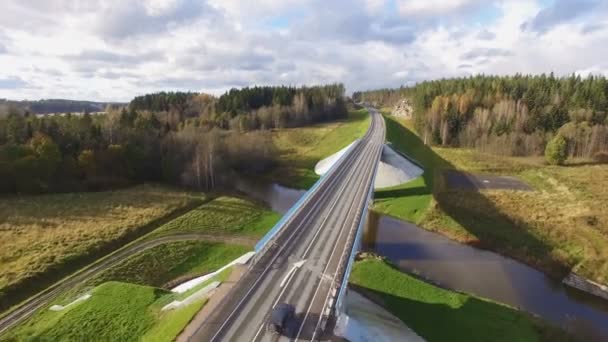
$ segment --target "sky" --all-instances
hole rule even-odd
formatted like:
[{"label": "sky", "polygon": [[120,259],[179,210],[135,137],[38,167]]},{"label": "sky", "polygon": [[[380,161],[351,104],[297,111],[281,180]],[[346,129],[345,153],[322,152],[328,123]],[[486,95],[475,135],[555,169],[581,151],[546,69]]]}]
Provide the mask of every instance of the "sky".
[{"label": "sky", "polygon": [[204,92],[219,95],[230,88],[257,85],[307,85],[343,82],[348,92],[413,84],[425,80],[481,74],[547,73],[608,75],[608,1],[593,0],[300,0],[3,0],[0,15],[0,98],[22,99],[60,98],[102,101],[128,101],[137,95],[164,90]]}]

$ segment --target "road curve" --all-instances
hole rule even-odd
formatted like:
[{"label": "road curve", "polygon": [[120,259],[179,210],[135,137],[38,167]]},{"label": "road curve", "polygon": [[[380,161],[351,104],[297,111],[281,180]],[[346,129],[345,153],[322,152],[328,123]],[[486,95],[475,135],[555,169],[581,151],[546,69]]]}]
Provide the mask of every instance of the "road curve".
[{"label": "road curve", "polygon": [[45,290],[31,297],[22,303],[15,309],[0,319],[0,335],[10,328],[22,322],[31,316],[39,309],[45,306],[63,292],[90,279],[94,276],[141,252],[167,243],[183,241],[196,241],[225,242],[244,245],[253,247],[258,239],[230,235],[216,234],[190,233],[178,233],[175,234],[159,236],[151,239],[133,243],[118,250],[112,254],[95,262],[83,269],[61,280]]},{"label": "road curve", "polygon": [[[213,313],[190,338],[191,341],[216,341],[315,340],[321,339],[328,314],[333,307],[337,290],[343,279],[346,265],[362,215],[366,209],[369,191],[384,140],[384,121],[375,110],[370,109],[372,120],[367,133],[348,153],[333,170],[323,178],[323,182],[283,228],[272,244],[260,255]],[[296,317],[282,337],[268,336],[265,331],[265,323],[273,308],[282,301],[293,305],[296,310]]]}]

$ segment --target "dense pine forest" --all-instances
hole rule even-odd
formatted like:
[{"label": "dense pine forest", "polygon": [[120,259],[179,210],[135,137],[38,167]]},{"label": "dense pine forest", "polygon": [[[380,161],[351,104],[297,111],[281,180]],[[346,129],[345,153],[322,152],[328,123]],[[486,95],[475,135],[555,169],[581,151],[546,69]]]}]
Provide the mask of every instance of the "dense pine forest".
[{"label": "dense pine forest", "polygon": [[297,88],[289,87],[260,87],[233,89],[218,98],[207,94],[174,92],[163,92],[135,97],[126,107],[109,106],[104,113],[92,115],[88,113],[41,116],[32,114],[22,107],[6,102],[0,106],[0,193],[35,193],[69,191],[101,190],[144,181],[159,181],[202,189],[209,189],[222,184],[235,172],[259,172],[272,167],[275,159],[275,150],[268,129],[296,126],[346,117],[347,113],[344,97],[344,87],[340,84]]},{"label": "dense pine forest", "polygon": [[608,148],[608,82],[605,77],[591,76],[585,78],[575,75],[564,77],[543,74],[536,76],[482,76],[422,82],[415,86],[356,93],[352,96],[357,100],[371,102],[383,106],[392,106],[402,98],[409,98],[413,106],[416,127],[427,143],[454,146],[474,147],[489,152],[508,155],[523,156],[543,154],[547,143],[556,136],[565,139],[568,156],[603,159]]}]

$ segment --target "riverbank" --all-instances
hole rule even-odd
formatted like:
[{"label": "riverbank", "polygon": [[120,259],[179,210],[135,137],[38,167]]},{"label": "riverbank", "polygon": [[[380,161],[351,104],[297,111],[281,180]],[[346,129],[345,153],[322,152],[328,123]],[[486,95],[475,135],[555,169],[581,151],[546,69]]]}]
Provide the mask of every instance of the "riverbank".
[{"label": "riverbank", "polygon": [[[558,278],[563,278],[572,269],[578,274],[600,283],[606,283],[608,279],[608,212],[601,207],[608,202],[608,195],[599,184],[608,185],[608,165],[572,165],[568,167],[545,166],[535,158],[512,158],[489,155],[470,150],[451,148],[429,148],[411,129],[411,122],[386,116],[387,138],[396,148],[420,162],[426,168],[423,177],[405,185],[376,192],[377,199],[374,209],[381,213],[416,223],[426,229],[438,232],[458,241],[479,247],[496,251],[524,262]],[[492,190],[470,191],[448,188],[444,179],[445,170],[460,170],[474,173],[518,176],[536,191]]]},{"label": "riverbank", "polygon": [[349,281],[360,292],[373,301],[389,310],[422,337],[428,341],[487,341],[490,336],[493,341],[568,341],[568,337],[559,330],[548,325],[526,313],[501,304],[477,297],[440,288],[401,272],[386,262],[377,258],[369,258],[356,262]]}]

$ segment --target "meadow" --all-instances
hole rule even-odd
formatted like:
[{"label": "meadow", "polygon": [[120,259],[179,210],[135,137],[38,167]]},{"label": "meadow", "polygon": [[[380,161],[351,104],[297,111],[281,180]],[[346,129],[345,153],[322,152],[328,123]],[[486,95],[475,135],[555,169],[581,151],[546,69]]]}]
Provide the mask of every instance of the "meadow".
[{"label": "meadow", "polygon": [[187,213],[171,221],[155,230],[150,236],[151,237],[169,234],[184,233],[206,233],[210,234],[247,236],[258,238],[262,236],[280,219],[280,215],[246,199],[236,197],[220,196],[195,208]]},{"label": "meadow", "polygon": [[104,192],[74,193],[28,196],[8,196],[0,198],[0,240],[2,244],[0,251],[0,308],[4,309],[36,291],[40,290],[69,273],[137,238],[204,201],[202,196],[163,186],[151,185],[140,185],[131,188]]},{"label": "meadow", "polygon": [[[424,228],[438,232],[462,242],[496,251],[523,261],[557,277],[561,277],[571,270],[581,275],[602,283],[608,283],[608,196],[605,190],[608,186],[608,165],[597,165],[579,161],[571,161],[565,166],[549,166],[539,157],[506,157],[482,153],[469,149],[426,146],[413,130],[410,121],[385,116],[387,127],[387,138],[396,148],[417,160],[425,167],[425,175],[415,181],[392,189],[385,189],[376,192],[375,211],[416,223]],[[534,188],[534,191],[492,190],[470,191],[448,188],[443,177],[446,170],[459,170],[473,173],[516,176]]]}]

